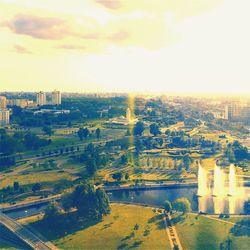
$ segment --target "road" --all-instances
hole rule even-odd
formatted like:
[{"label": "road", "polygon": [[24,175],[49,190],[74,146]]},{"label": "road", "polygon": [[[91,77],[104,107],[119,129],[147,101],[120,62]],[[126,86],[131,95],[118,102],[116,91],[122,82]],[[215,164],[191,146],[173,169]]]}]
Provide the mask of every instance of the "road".
[{"label": "road", "polygon": [[19,238],[32,248],[36,250],[56,250],[57,248],[50,242],[46,243],[43,241],[36,235],[25,227],[18,223],[14,220],[10,218],[4,214],[0,212],[0,223],[10,230],[13,233]]},{"label": "road", "polygon": [[25,202],[21,202],[17,204],[3,207],[0,207],[0,212],[8,212],[13,210],[17,210],[18,209],[32,206],[37,205],[39,205],[51,202],[52,201],[57,201],[61,199],[61,195],[59,194],[57,195],[51,196],[47,198],[39,199],[31,201]]},{"label": "road", "polygon": [[[95,144],[99,144],[106,143],[115,139],[119,139],[123,137],[121,136],[120,136],[113,139],[107,139],[92,141],[86,142],[82,142],[72,145],[72,143],[67,144],[64,146],[60,146],[51,147],[50,149],[46,149],[44,152],[43,150],[30,152],[31,153],[26,153],[18,154],[8,155],[8,157],[16,157],[16,161],[34,160],[41,159],[58,156],[61,155],[69,154],[73,153],[78,152],[85,149],[86,145],[88,145],[90,143]],[[7,156],[5,156],[0,156],[0,158],[3,158]],[[63,152],[60,152],[61,147],[63,150]],[[73,150],[69,150],[71,149],[72,146],[73,148]],[[20,157],[21,155],[21,159]]]}]

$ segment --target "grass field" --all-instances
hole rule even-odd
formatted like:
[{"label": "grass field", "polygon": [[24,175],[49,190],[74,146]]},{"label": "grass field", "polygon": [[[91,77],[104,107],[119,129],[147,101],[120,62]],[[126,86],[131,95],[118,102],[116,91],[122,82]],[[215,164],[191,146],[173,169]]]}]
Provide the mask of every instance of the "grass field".
[{"label": "grass field", "polygon": [[[250,228],[237,226],[230,224],[226,222],[217,221],[203,216],[197,216],[192,214],[188,214],[186,218],[179,217],[175,217],[176,227],[182,245],[185,250],[201,250],[199,249],[205,250],[220,249],[220,244],[224,245],[223,249],[227,249],[228,239],[232,240],[231,241],[231,249],[238,250],[245,250],[249,249],[250,243]],[[249,217],[248,219],[248,225],[250,224]],[[240,220],[246,220],[246,218],[244,218]],[[239,220],[235,218],[234,220]]]},{"label": "grass field", "polygon": [[12,246],[7,244],[0,241],[0,249],[3,250],[17,250],[19,249]]},{"label": "grass field", "polygon": [[58,181],[63,179],[66,180],[70,180],[73,178],[72,177],[69,173],[63,172],[64,173],[54,172],[41,172],[40,174],[38,173],[34,173],[18,175],[13,175],[2,179],[0,183],[0,188],[7,187],[8,185],[12,186],[15,181],[19,182],[20,185],[24,185],[38,183],[45,183]]},{"label": "grass field", "polygon": [[[31,219],[33,227],[42,234],[49,240],[52,240],[54,244],[61,249],[75,249],[73,250],[81,249],[96,250],[129,249],[135,248],[136,249],[149,249],[147,250],[155,249],[159,250],[164,249],[170,249],[169,241],[161,214],[154,212],[152,208],[147,208],[138,206],[113,204],[111,215],[105,216],[101,222],[92,223],[84,227],[84,229],[72,230],[69,234],[65,235],[66,230],[62,227],[58,228],[54,231],[51,225],[46,225],[39,221],[34,223],[34,218]],[[136,224],[139,226],[137,231],[134,228]],[[28,223],[24,219],[21,223]]]}]

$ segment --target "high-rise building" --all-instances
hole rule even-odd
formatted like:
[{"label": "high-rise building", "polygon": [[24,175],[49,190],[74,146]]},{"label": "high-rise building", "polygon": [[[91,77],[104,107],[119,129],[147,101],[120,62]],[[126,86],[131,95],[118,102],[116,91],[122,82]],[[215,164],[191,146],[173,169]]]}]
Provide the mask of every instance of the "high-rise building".
[{"label": "high-rise building", "polygon": [[235,101],[225,107],[225,119],[226,119],[233,122],[244,122],[249,123],[250,121],[250,107],[249,103],[242,103]]},{"label": "high-rise building", "polygon": [[36,99],[37,101],[37,105],[41,106],[46,105],[46,93],[41,91],[38,93],[37,92]]},{"label": "high-rise building", "polygon": [[58,91],[54,90],[52,93],[52,104],[55,105],[60,105],[61,103],[61,95],[60,91]]},{"label": "high-rise building", "polygon": [[0,112],[0,125],[8,125],[9,123],[10,115],[10,111],[7,109],[1,109]]},{"label": "high-rise building", "polygon": [[0,96],[0,109],[6,109],[7,103],[7,98],[4,96]]}]

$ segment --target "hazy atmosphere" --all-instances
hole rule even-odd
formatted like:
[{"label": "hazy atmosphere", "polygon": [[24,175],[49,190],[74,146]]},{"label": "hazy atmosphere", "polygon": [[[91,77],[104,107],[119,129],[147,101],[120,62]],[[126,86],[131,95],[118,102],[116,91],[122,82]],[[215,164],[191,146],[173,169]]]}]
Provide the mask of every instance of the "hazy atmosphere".
[{"label": "hazy atmosphere", "polygon": [[49,90],[59,88],[63,91],[94,91],[98,92],[109,91],[179,92],[220,93],[242,94],[249,90],[250,39],[249,30],[250,17],[248,12],[250,5],[249,0],[194,0],[190,1],[182,0],[169,1],[159,0],[68,0],[0,0],[0,29],[1,33],[0,42],[1,63],[0,68],[0,90],[22,90],[26,91]]},{"label": "hazy atmosphere", "polygon": [[250,242],[250,31],[250,0],[0,0],[0,250],[210,250],[249,250]]}]

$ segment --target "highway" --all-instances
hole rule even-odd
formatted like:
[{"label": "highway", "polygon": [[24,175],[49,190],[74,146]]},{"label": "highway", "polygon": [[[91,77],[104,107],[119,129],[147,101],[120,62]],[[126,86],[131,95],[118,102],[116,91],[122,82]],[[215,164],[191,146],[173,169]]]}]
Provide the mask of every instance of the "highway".
[{"label": "highway", "polygon": [[32,248],[36,250],[56,250],[57,248],[51,243],[46,243],[43,241],[37,236],[32,232],[25,227],[18,223],[14,220],[10,218],[4,214],[0,212],[0,223],[10,230],[13,233],[19,238]]}]

